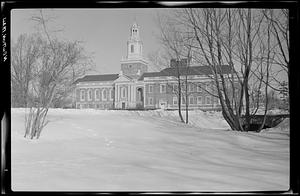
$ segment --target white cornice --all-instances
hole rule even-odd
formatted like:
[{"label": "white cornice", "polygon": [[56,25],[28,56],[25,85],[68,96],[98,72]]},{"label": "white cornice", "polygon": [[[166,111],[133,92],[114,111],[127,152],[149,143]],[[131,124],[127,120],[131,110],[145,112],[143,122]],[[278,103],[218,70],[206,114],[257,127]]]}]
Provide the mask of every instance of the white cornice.
[{"label": "white cornice", "polygon": [[148,65],[149,64],[145,59],[141,58],[139,59],[123,59],[119,62],[122,64],[129,63],[142,63]]}]

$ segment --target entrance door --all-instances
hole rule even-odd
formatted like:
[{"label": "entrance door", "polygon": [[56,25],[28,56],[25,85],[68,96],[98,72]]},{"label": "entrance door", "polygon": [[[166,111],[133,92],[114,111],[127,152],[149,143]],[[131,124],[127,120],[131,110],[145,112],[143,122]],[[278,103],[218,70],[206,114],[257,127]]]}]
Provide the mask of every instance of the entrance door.
[{"label": "entrance door", "polygon": [[165,100],[159,100],[159,107],[162,109],[166,109],[167,103]]},{"label": "entrance door", "polygon": [[143,92],[143,88],[138,88],[137,91],[137,101],[136,99],[137,103],[136,108],[141,109],[145,108],[144,107],[144,101]]},{"label": "entrance door", "polygon": [[125,109],[125,102],[122,102],[122,109]]}]

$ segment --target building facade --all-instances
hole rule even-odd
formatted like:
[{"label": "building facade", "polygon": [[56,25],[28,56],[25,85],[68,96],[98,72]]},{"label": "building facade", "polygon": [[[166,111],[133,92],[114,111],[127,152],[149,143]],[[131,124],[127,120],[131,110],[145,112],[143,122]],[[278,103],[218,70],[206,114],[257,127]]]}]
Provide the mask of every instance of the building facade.
[{"label": "building facade", "polygon": [[[87,75],[81,78],[76,81],[75,96],[75,104],[78,109],[84,108],[107,109],[155,109],[159,108],[166,109],[178,109],[178,82],[180,77],[182,95],[181,102],[182,108],[185,108],[187,102],[190,109],[194,109],[211,110],[220,109],[220,105],[217,97],[211,95],[216,93],[212,81],[209,76],[210,74],[210,68],[206,66],[187,66],[188,61],[185,59],[178,62],[174,59],[170,60],[170,67],[157,72],[148,72],[148,63],[143,57],[143,44],[140,38],[140,32],[138,24],[134,23],[130,29],[130,36],[127,42],[127,56],[120,61],[121,69],[119,74]],[[228,66],[223,66],[222,71],[229,74],[230,70]],[[186,73],[179,76],[177,70],[181,73]],[[188,81],[186,84],[182,81]]]}]

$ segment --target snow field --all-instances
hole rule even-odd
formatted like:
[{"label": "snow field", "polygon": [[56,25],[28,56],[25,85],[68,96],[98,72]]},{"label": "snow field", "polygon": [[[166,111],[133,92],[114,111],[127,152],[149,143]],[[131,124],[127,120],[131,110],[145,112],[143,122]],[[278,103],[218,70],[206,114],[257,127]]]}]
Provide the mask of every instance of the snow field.
[{"label": "snow field", "polygon": [[276,131],[268,130],[258,133],[242,133],[235,131],[228,131],[228,126],[221,117],[220,113],[207,113],[199,111],[190,112],[190,125],[181,124],[178,119],[178,111],[112,111],[90,110],[71,110],[55,109],[49,111],[49,123],[43,131],[39,140],[29,140],[24,138],[24,109],[12,109],[12,180],[13,190],[62,191],[222,191],[248,191],[289,190],[289,136],[282,133],[288,129],[284,128]]}]

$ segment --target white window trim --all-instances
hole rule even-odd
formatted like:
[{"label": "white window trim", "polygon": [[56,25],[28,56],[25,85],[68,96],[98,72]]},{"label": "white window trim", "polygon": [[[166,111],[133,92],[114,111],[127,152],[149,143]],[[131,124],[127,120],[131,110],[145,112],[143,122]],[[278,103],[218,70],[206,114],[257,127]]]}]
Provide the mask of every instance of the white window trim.
[{"label": "white window trim", "polygon": [[[203,104],[202,101],[203,101],[201,96],[198,96],[197,99],[197,103],[198,105],[202,105]],[[200,97],[200,102],[199,100]]]},{"label": "white window trim", "polygon": [[121,89],[121,98],[126,98],[126,89],[127,88],[123,87]]},{"label": "white window trim", "polygon": [[207,91],[211,90],[210,89],[210,83],[207,83],[205,88],[206,88]]},{"label": "white window trim", "polygon": [[[105,89],[103,89],[101,95],[102,93],[102,100],[105,101],[107,100],[107,90]],[[106,98],[104,97],[104,91],[106,95]]]},{"label": "white window trim", "polygon": [[[81,89],[83,90],[80,90],[80,101],[85,101],[85,90]],[[83,98],[82,99],[82,97],[83,97]]]},{"label": "white window trim", "polygon": [[[149,91],[149,93],[153,93],[154,87],[153,85],[149,85],[148,93]],[[151,89],[153,90],[150,90]]]},{"label": "white window trim", "polygon": [[[160,84],[160,93],[166,93],[166,84]],[[163,89],[163,85],[164,87],[164,92]]]},{"label": "white window trim", "polygon": [[186,101],[185,99],[186,98],[182,96],[181,99],[181,104],[186,104],[185,100]]},{"label": "white window trim", "polygon": [[198,92],[202,92],[201,84],[198,84],[197,87],[196,91]]},{"label": "white window trim", "polygon": [[[205,104],[207,105],[211,105],[212,103],[211,96],[206,96],[205,99]],[[210,103],[208,103],[207,99],[208,101],[208,97],[210,99]]]},{"label": "white window trim", "polygon": [[92,99],[92,92],[90,88],[87,92],[88,96],[88,101],[91,101]]},{"label": "white window trim", "polygon": [[[191,96],[189,98],[189,105],[194,105],[195,103],[194,102],[194,98],[195,97]],[[191,102],[192,99],[192,104]]]},{"label": "white window trim", "polygon": [[[178,98],[177,97],[173,97],[173,103],[172,101],[173,105],[178,105]],[[176,102],[176,103],[175,104],[175,102]]]},{"label": "white window trim", "polygon": [[188,92],[194,92],[193,86],[194,88],[193,84],[189,83],[191,84],[188,84]]},{"label": "white window trim", "polygon": [[109,92],[109,96],[110,100],[113,100],[113,96],[112,98],[113,93],[113,89],[110,89]]},{"label": "white window trim", "polygon": [[178,88],[177,85],[178,84],[173,84],[172,87],[173,88],[172,91],[174,93],[176,93]]},{"label": "white window trim", "polygon": [[[97,101],[99,101],[100,100],[100,96],[99,89],[96,89],[94,92],[96,102]],[[99,95],[98,99],[97,97],[97,91]]]}]

